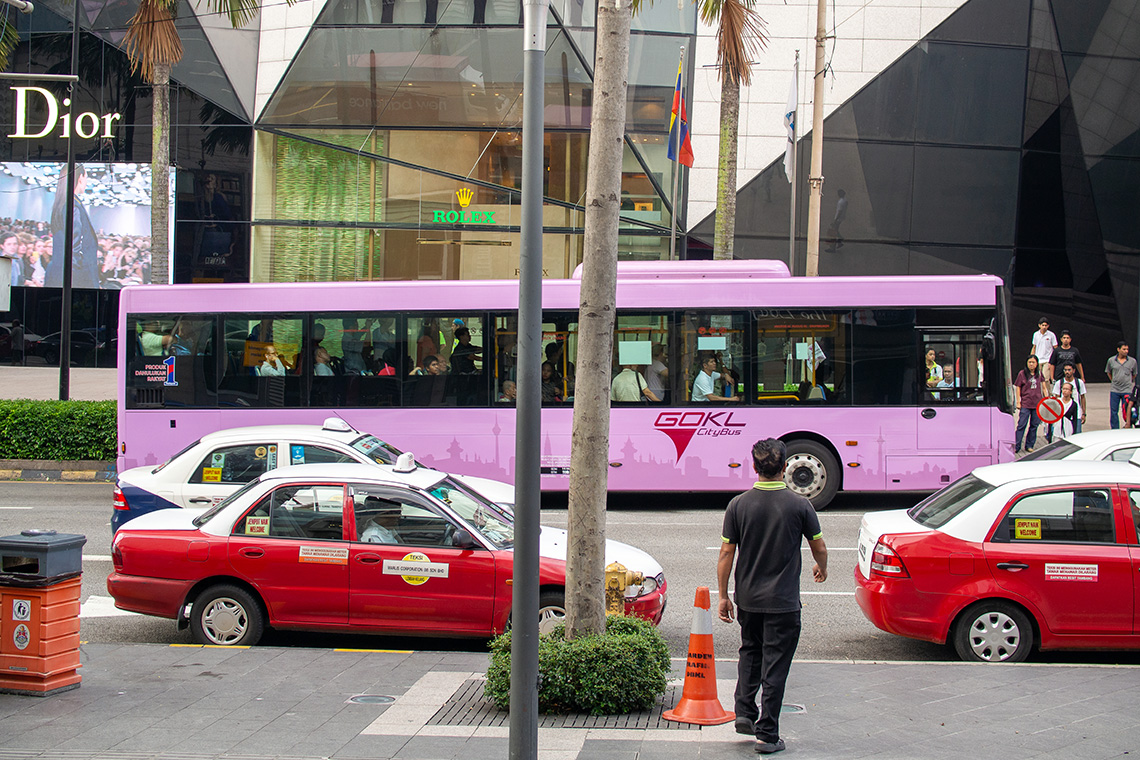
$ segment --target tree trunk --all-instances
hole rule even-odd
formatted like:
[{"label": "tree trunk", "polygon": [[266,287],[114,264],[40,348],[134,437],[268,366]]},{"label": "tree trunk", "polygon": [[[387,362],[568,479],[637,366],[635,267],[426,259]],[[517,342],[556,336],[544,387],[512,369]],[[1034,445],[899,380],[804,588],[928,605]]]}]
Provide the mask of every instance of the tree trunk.
[{"label": "tree trunk", "polygon": [[603,632],[605,623],[604,592],[604,552],[609,440],[610,385],[615,315],[617,254],[631,19],[630,0],[600,0],[597,12],[597,34],[593,105],[588,159],[583,264],[581,283],[571,461],[569,481],[566,628],[569,638]]},{"label": "tree trunk", "polygon": [[728,71],[722,71],[722,87],[720,109],[720,136],[717,187],[717,203],[714,236],[714,259],[733,259],[737,189],[737,164],[739,117],[739,83]]},{"label": "tree trunk", "polygon": [[151,283],[156,284],[170,284],[169,257],[169,177],[170,155],[169,77],[172,65],[160,62],[154,67],[152,134],[152,209],[151,232]]}]

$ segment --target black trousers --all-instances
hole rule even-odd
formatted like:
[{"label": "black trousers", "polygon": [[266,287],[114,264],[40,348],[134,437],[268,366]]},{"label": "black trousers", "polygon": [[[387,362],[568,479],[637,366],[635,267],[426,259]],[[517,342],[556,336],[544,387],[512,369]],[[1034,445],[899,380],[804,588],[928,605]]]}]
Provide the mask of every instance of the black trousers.
[{"label": "black trousers", "polygon": [[[741,646],[739,650],[738,681],[735,693],[735,714],[755,721],[756,735],[759,740],[773,742],[779,739],[779,719],[788,675],[801,630],[801,615],[799,611],[787,613],[756,613],[737,608],[738,620],[741,626]],[[755,699],[762,688],[760,710]]]}]

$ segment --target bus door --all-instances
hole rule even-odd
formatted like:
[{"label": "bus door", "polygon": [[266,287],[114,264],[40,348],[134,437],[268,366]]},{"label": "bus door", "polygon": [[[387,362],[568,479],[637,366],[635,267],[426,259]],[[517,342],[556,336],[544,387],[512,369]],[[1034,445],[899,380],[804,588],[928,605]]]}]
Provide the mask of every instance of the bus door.
[{"label": "bus door", "polygon": [[947,484],[975,467],[994,463],[994,451],[991,432],[991,416],[985,391],[985,365],[982,348],[986,327],[957,325],[944,327],[920,327],[921,355],[918,377],[920,383],[918,404],[916,408],[916,445],[931,481],[927,486],[937,488]]}]

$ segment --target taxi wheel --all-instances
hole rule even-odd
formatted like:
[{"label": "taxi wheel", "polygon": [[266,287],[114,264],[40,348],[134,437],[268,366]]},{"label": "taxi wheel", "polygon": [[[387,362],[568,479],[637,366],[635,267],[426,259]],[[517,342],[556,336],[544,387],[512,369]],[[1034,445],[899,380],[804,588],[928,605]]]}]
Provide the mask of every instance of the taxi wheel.
[{"label": "taxi wheel", "polygon": [[785,474],[784,478],[788,488],[794,492],[810,500],[817,511],[823,509],[831,502],[838,490],[840,477],[839,466],[834,456],[825,446],[811,440],[794,440],[787,443],[787,454]]},{"label": "taxi wheel", "polygon": [[965,661],[994,663],[1005,662],[1021,662],[1027,659],[1032,648],[1034,636],[1032,624],[1027,615],[1014,605],[997,600],[989,600],[977,604],[965,611],[957,622],[953,638],[955,648],[960,658]]},{"label": "taxi wheel", "polygon": [[556,626],[564,622],[566,615],[564,593],[559,591],[545,591],[540,594],[539,603],[539,635],[550,634]]},{"label": "taxi wheel", "polygon": [[241,588],[230,585],[221,585],[208,588],[200,594],[193,604],[190,623],[191,632],[195,643],[224,646],[253,646],[260,638],[264,629],[264,617],[259,603],[250,593]]}]

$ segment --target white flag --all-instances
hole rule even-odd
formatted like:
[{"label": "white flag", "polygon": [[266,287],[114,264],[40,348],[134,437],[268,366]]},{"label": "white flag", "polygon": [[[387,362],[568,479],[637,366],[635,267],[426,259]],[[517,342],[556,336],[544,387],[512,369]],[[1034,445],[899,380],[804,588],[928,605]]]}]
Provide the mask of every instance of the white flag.
[{"label": "white flag", "polygon": [[796,116],[798,108],[798,93],[797,89],[798,71],[798,56],[794,70],[784,117],[784,125],[787,131],[787,143],[784,160],[785,173],[789,182],[792,183],[795,172],[794,161],[794,155],[796,135]]}]

